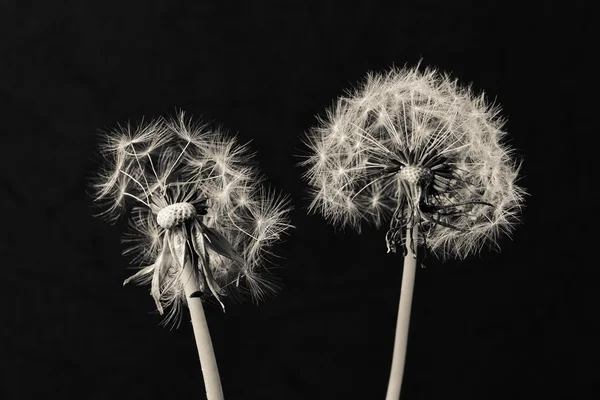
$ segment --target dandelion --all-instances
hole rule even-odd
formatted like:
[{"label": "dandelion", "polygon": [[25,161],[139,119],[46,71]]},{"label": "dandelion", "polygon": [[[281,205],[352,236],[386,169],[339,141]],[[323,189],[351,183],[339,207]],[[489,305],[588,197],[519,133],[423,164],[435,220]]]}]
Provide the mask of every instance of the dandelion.
[{"label": "dandelion", "polygon": [[125,280],[124,285],[130,282],[150,285],[150,293],[160,314],[167,314],[163,322],[179,326],[183,305],[189,307],[203,371],[208,399],[222,399],[223,395],[213,349],[202,305],[202,299],[213,298],[225,309],[224,298],[233,293],[250,294],[256,302],[278,288],[267,275],[272,245],[280,240],[291,226],[288,221],[289,201],[263,186],[264,178],[258,173],[249,149],[218,130],[209,130],[206,126],[191,122],[182,112],[173,118],[161,118],[136,126],[121,126],[105,135],[101,148],[104,164],[93,184],[95,200],[105,206],[102,216],[113,223],[125,212],[130,211],[129,229],[122,240],[129,245],[124,253],[130,256],[135,264],[141,265],[139,271]]},{"label": "dandelion", "polygon": [[392,69],[384,74],[370,74],[362,86],[338,100],[305,139],[311,153],[302,164],[307,167],[305,178],[309,184],[313,199],[309,211],[320,213],[335,225],[352,227],[360,231],[362,223],[371,223],[378,227],[388,223],[385,239],[388,252],[401,251],[404,257],[404,268],[393,362],[387,399],[399,399],[403,372],[417,254],[417,250],[433,253],[442,259],[453,257],[463,258],[482,249],[486,244],[497,247],[500,234],[510,234],[517,222],[525,191],[516,184],[520,162],[514,159],[513,152],[503,141],[505,134],[498,107],[489,105],[483,95],[478,96],[448,76],[430,68],[421,71],[417,68]]}]

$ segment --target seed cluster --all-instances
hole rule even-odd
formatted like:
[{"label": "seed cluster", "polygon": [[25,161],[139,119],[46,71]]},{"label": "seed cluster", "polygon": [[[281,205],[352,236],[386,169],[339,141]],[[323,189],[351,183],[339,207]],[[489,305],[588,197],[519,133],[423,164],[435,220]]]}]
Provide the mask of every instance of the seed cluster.
[{"label": "seed cluster", "polygon": [[366,222],[379,227],[390,223],[388,246],[399,243],[405,236],[407,229],[419,223],[419,233],[416,241],[443,258],[454,256],[463,258],[489,244],[497,247],[500,234],[511,232],[518,221],[525,191],[516,184],[521,161],[512,157],[513,150],[502,141],[505,134],[499,107],[488,103],[484,95],[474,93],[471,88],[462,86],[447,74],[434,69],[417,66],[412,68],[392,69],[384,73],[372,73],[355,89],[340,97],[307,135],[306,140],[310,153],[302,165],[307,166],[305,178],[309,183],[313,200],[310,205],[310,211],[318,212],[335,225],[352,227],[360,231]]},{"label": "seed cluster", "polygon": [[249,146],[240,143],[221,129],[212,129],[199,121],[193,121],[181,112],[174,116],[161,117],[133,126],[129,124],[112,129],[104,136],[100,151],[104,161],[91,184],[97,202],[105,208],[99,215],[114,224],[124,214],[129,214],[128,229],[122,240],[128,247],[123,251],[140,270],[124,281],[150,286],[150,293],[160,314],[169,310],[163,324],[179,324],[182,307],[188,303],[182,276],[184,266],[192,265],[194,283],[203,297],[214,298],[223,306],[222,297],[235,294],[237,300],[249,294],[257,303],[278,290],[277,284],[265,274],[265,264],[274,260],[273,245],[282,240],[290,226],[288,215],[290,208],[287,198],[263,185],[265,178],[256,167]]}]

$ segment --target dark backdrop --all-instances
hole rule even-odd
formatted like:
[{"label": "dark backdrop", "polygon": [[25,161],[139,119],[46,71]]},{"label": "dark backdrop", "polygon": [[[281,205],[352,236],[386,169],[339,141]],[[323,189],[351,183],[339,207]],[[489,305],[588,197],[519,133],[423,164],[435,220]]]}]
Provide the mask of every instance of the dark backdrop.
[{"label": "dark backdrop", "polygon": [[293,197],[295,230],[279,250],[284,256],[279,273],[285,287],[278,296],[258,306],[229,304],[226,315],[212,302],[205,307],[227,399],[383,399],[388,379],[402,270],[402,258],[385,253],[384,231],[336,232],[318,216],[306,216],[307,201],[296,156],[302,152],[301,136],[335,99],[369,72],[421,62],[449,72],[502,105],[512,144],[525,159],[522,184],[530,192],[522,224],[511,239],[502,240],[503,253],[483,253],[464,262],[428,260],[428,267],[417,272],[403,400],[452,398],[471,399],[571,398],[576,392],[584,393],[592,372],[584,360],[589,349],[578,347],[586,335],[585,319],[575,320],[584,305],[574,295],[586,291],[581,275],[588,266],[578,238],[594,197],[577,197],[589,183],[576,151],[585,147],[592,125],[579,90],[585,91],[591,63],[591,13],[575,0],[560,8],[550,2],[526,3],[506,9],[501,2],[396,2],[384,4],[368,1],[342,7],[330,2],[227,5],[222,2],[72,2],[3,2],[0,7],[1,183],[3,238],[0,398],[34,399],[42,395],[66,399],[152,398],[203,398],[203,385],[191,328],[187,323],[174,332],[161,327],[146,287],[121,287],[129,273],[120,242],[122,228],[94,218],[85,183],[95,168],[98,129],[172,112],[178,107],[205,121],[218,123],[257,149],[259,165],[275,186]]}]

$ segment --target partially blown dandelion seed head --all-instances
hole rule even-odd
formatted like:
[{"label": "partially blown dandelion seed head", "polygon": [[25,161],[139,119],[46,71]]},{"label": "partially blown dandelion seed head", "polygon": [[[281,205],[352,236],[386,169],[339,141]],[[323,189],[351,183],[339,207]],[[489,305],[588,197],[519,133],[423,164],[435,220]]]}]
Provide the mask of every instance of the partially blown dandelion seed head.
[{"label": "partially blown dandelion seed head", "polygon": [[365,82],[353,92],[341,97],[305,138],[310,154],[302,164],[308,168],[304,176],[310,186],[313,200],[310,206],[311,211],[320,213],[333,224],[360,229],[363,222],[367,221],[379,226],[390,223],[386,239],[389,250],[394,251],[397,244],[404,246],[405,229],[418,224],[420,233],[417,241],[441,257],[454,256],[461,258],[480,250],[485,243],[496,244],[500,233],[510,233],[517,222],[525,191],[516,184],[520,162],[513,157],[513,151],[503,141],[505,134],[499,108],[488,104],[483,95],[477,96],[468,88],[462,87],[448,76],[430,68],[421,71],[417,68],[392,69],[384,74],[369,74]]},{"label": "partially blown dandelion seed head", "polygon": [[129,229],[122,238],[129,246],[124,253],[143,268],[126,280],[151,285],[151,293],[161,315],[167,307],[172,308],[164,322],[179,320],[181,305],[186,303],[183,284],[179,279],[186,263],[193,263],[193,279],[197,280],[202,294],[216,298],[222,304],[222,298],[236,289],[251,294],[256,301],[274,291],[277,285],[265,275],[267,264],[271,261],[272,245],[281,240],[291,226],[288,220],[289,204],[288,199],[263,186],[263,178],[259,173],[248,148],[219,130],[210,130],[204,125],[193,123],[181,113],[173,118],[161,118],[133,127],[129,125],[119,127],[106,135],[101,147],[104,164],[93,184],[96,201],[105,205],[102,216],[113,223],[124,213],[130,210]]}]

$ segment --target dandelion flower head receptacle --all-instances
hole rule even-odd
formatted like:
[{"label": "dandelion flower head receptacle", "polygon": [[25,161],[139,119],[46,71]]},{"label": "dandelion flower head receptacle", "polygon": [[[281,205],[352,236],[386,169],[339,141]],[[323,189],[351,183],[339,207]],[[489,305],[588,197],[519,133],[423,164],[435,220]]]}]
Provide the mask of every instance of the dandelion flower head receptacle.
[{"label": "dandelion flower head receptacle", "polygon": [[130,228],[123,240],[130,245],[125,251],[142,268],[123,283],[133,281],[143,284],[150,284],[152,296],[160,313],[171,306],[166,321],[179,316],[180,306],[186,303],[183,282],[179,279],[186,263],[192,263],[192,279],[196,279],[201,292],[196,296],[213,296],[223,307],[222,298],[232,289],[250,293],[254,299],[259,299],[274,289],[273,282],[265,275],[272,247],[291,226],[288,220],[288,200],[263,187],[263,179],[257,171],[248,148],[223,133],[192,122],[181,113],[170,119],[160,118],[134,127],[122,125],[105,135],[101,148],[104,165],[94,184],[96,199],[107,207],[101,215],[114,222],[123,212],[130,211]]},{"label": "dandelion flower head receptacle", "polygon": [[378,225],[389,223],[386,239],[388,251],[395,251],[398,244],[406,251],[405,234],[407,228],[418,227],[417,242],[441,257],[454,256],[461,258],[478,251],[486,244],[496,244],[500,233],[510,234],[518,218],[525,193],[516,183],[521,162],[513,157],[513,152],[503,141],[505,134],[498,107],[487,104],[483,96],[477,96],[468,88],[462,87],[448,76],[433,69],[419,70],[418,66],[414,68],[393,69],[384,74],[371,74],[357,90],[339,99],[317,126],[308,133],[306,141],[311,153],[303,163],[308,168],[305,174],[313,195],[311,210],[320,212],[334,224],[359,228],[364,220]]}]

